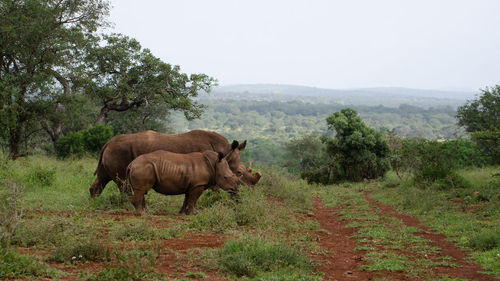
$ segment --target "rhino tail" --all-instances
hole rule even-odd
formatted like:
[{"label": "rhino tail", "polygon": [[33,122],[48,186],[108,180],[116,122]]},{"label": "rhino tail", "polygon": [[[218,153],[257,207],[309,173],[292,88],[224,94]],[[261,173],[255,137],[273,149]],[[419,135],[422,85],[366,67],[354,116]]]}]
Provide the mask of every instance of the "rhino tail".
[{"label": "rhino tail", "polygon": [[99,152],[99,157],[98,164],[94,173],[94,176],[98,174],[97,173],[102,164],[102,159],[104,151],[106,148],[108,144],[108,141],[101,149],[100,154]]},{"label": "rhino tail", "polygon": [[126,173],[125,181],[129,181],[130,169],[130,164],[127,166]]}]

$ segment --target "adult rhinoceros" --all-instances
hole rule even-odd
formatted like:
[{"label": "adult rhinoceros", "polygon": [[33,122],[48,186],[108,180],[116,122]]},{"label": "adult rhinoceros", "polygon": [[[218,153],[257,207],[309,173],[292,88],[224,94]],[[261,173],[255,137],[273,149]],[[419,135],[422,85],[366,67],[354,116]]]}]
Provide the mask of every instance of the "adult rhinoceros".
[{"label": "adult rhinoceros", "polygon": [[133,195],[131,201],[136,209],[136,214],[142,214],[145,202],[144,195],[151,189],[165,195],[176,195],[185,194],[185,198],[180,213],[192,214],[196,212],[195,206],[198,199],[203,192],[207,187],[216,188],[220,188],[231,193],[236,193],[238,189],[239,178],[230,170],[228,163],[222,153],[218,153],[211,150],[186,154],[173,153],[167,151],[159,150],[154,152],[141,155],[132,161],[128,166],[126,173],[127,181],[130,185],[133,191]]},{"label": "adult rhinoceros", "polygon": [[262,176],[258,173],[252,174],[250,169],[242,164],[240,156],[240,151],[246,148],[246,141],[241,144],[238,144],[236,149],[231,150],[231,145],[225,137],[215,132],[200,130],[195,130],[181,134],[164,134],[155,132],[151,130],[138,133],[117,135],[108,141],[101,150],[97,168],[94,174],[98,176],[89,189],[91,197],[95,197],[100,195],[108,182],[112,180],[117,184],[121,192],[125,192],[126,190],[124,182],[126,174],[126,169],[130,162],[141,155],[159,150],[163,150],[176,153],[182,153],[201,152],[210,150],[224,154],[226,158],[230,168],[236,176],[241,177],[242,184],[255,185]]}]

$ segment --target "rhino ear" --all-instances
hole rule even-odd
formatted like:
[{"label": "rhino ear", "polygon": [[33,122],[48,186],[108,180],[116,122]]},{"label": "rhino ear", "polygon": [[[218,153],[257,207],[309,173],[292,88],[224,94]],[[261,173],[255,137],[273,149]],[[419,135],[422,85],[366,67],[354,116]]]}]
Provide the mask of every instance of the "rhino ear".
[{"label": "rhino ear", "polygon": [[218,161],[220,161],[224,158],[224,154],[220,152],[218,152]]},{"label": "rhino ear", "polygon": [[231,150],[235,150],[234,149],[238,148],[239,144],[238,141],[234,140],[233,141],[231,146]]},{"label": "rhino ear", "polygon": [[239,150],[244,150],[246,146],[247,142],[247,140],[246,140],[238,146]]}]

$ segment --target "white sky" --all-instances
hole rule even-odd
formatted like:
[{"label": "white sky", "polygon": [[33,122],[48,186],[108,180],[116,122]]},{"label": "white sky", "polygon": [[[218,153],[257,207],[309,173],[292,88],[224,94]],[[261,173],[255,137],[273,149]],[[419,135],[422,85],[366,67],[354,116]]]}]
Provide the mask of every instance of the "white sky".
[{"label": "white sky", "polygon": [[500,1],[494,0],[329,0],[266,0],[241,1],[237,0],[140,0],[113,0],[110,21],[115,24],[114,31],[136,38],[143,46],[168,63],[180,65],[184,73],[205,73],[218,79],[221,85],[247,83],[269,83],[305,85],[326,88],[399,87],[445,89],[470,89],[475,90],[500,83]]}]

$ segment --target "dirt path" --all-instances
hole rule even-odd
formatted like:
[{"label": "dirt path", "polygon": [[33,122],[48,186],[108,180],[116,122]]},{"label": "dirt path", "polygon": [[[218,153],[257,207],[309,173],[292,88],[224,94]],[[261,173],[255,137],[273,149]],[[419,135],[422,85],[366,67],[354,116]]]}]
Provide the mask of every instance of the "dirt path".
[{"label": "dirt path", "polygon": [[[362,252],[354,250],[356,246],[356,239],[351,237],[356,233],[356,229],[346,227],[347,221],[339,221],[340,216],[333,213],[340,208],[325,208],[321,199],[315,198],[314,204],[315,208],[314,217],[320,224],[322,229],[327,231],[319,231],[320,243],[321,248],[326,252],[322,253],[315,253],[312,258],[320,264],[318,270],[324,273],[323,280],[372,280],[375,275],[373,273],[360,270],[359,267],[364,264],[362,256]],[[391,276],[393,280],[401,280],[402,274],[387,272],[387,276]]]},{"label": "dirt path", "polygon": [[[323,280],[370,280],[382,278],[385,280],[419,280],[407,276],[404,272],[377,271],[373,272],[359,270],[360,266],[365,265],[364,256],[367,252],[365,251],[356,251],[356,238],[351,237],[358,232],[355,228],[346,227],[348,221],[340,221],[340,216],[335,214],[343,208],[325,208],[321,199],[315,197],[315,206],[314,217],[320,223],[322,231],[317,233],[320,238],[320,246],[324,252],[320,253],[314,253],[312,256],[313,260],[319,262],[319,271],[324,272]],[[484,271],[479,265],[473,264],[466,260],[467,256],[464,252],[455,246],[451,242],[447,241],[445,235],[438,234],[412,216],[402,214],[396,211],[394,207],[382,204],[372,199],[369,195],[365,194],[365,198],[369,204],[382,210],[380,216],[395,217],[403,221],[404,225],[416,227],[423,230],[423,232],[416,234],[429,241],[428,245],[442,248],[438,255],[453,257],[454,261],[458,266],[454,268],[443,266],[437,266],[431,269],[433,277],[446,276],[470,280],[500,280],[491,276],[479,273],[480,271]]]},{"label": "dirt path", "polygon": [[436,276],[447,275],[457,278],[461,278],[469,280],[476,280],[480,281],[485,280],[500,280],[491,276],[479,273],[479,272],[485,270],[480,266],[466,261],[467,256],[465,252],[456,247],[453,243],[446,240],[446,236],[442,234],[439,234],[432,230],[417,219],[409,215],[399,213],[394,207],[380,203],[371,198],[369,194],[365,194],[365,199],[372,205],[376,206],[382,211],[382,215],[396,217],[402,220],[406,226],[412,226],[424,230],[420,233],[415,234],[429,241],[429,245],[441,248],[440,255],[449,256],[453,257],[455,263],[459,266],[455,268],[445,267],[436,267],[434,270]]}]

